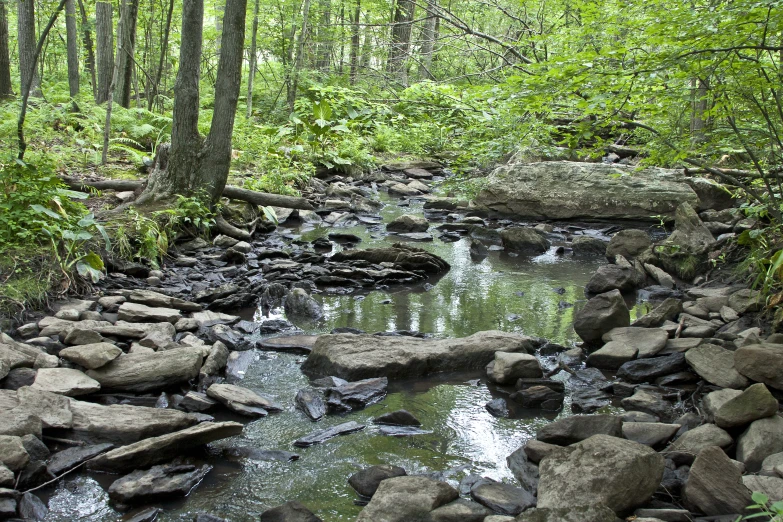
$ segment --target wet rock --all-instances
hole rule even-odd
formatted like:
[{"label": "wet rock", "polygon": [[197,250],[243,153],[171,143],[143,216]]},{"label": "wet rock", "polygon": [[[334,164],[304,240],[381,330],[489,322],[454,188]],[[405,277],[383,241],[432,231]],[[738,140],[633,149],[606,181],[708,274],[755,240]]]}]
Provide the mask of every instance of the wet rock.
[{"label": "wet rock", "polygon": [[619,265],[602,265],[594,274],[585,286],[585,291],[590,294],[600,294],[614,290],[618,290],[622,292],[630,291],[636,288],[637,280],[637,275],[633,268]]},{"label": "wet rock", "polygon": [[5,518],[11,518],[15,516],[17,512],[17,502],[16,498],[12,497],[0,497],[0,517]]},{"label": "wet rock", "polygon": [[573,256],[583,258],[587,257],[604,257],[606,254],[607,246],[607,242],[597,238],[583,235],[575,238],[572,242]]},{"label": "wet rock", "polygon": [[686,502],[696,510],[707,515],[739,514],[744,512],[746,507],[752,503],[751,493],[743,484],[741,479],[742,473],[719,447],[711,446],[701,450],[693,463],[684,491]]},{"label": "wet rock", "polygon": [[[506,462],[513,475],[519,482],[524,490],[535,496],[537,494],[539,478],[539,470],[537,465],[529,458],[526,447],[521,447],[515,451],[506,458]],[[536,462],[541,461],[539,458]]]},{"label": "wet rock", "polygon": [[218,403],[210,398],[204,393],[189,391],[182,399],[179,403],[179,406],[189,412],[201,412],[208,411],[215,407]]},{"label": "wet rock", "polygon": [[386,229],[391,232],[426,232],[429,227],[429,222],[423,217],[414,215],[404,214],[394,219],[386,225]]},{"label": "wet rock", "polygon": [[217,375],[222,369],[226,367],[230,353],[227,347],[222,343],[218,341],[213,344],[206,359],[199,372],[199,376],[202,381],[208,377]]},{"label": "wet rock", "polygon": [[20,436],[0,435],[0,450],[1,460],[4,465],[12,471],[18,471],[24,468],[29,463],[29,455],[25,449]]},{"label": "wet rock", "polygon": [[449,264],[441,258],[421,249],[400,243],[396,243],[392,247],[361,250],[346,250],[336,253],[331,259],[338,262],[358,260],[362,260],[377,264],[386,262],[393,263],[396,269],[411,271],[421,271],[431,274],[439,273],[450,269]]},{"label": "wet rock", "polygon": [[73,397],[92,393],[102,389],[99,382],[78,370],[66,368],[51,368],[49,369],[39,369],[31,387],[40,390]]},{"label": "wet rock", "polygon": [[282,411],[282,407],[277,404],[269,398],[258,393],[250,389],[230,384],[213,384],[206,390],[207,396],[220,402],[233,411],[242,415],[254,417],[261,417],[266,416],[268,412],[277,412]]},{"label": "wet rock", "polygon": [[607,415],[579,415],[560,419],[549,424],[538,430],[536,434],[536,439],[543,442],[560,445],[568,445],[576,443],[598,434],[621,437],[622,417]]},{"label": "wet rock", "polygon": [[509,413],[506,401],[502,398],[498,398],[488,402],[485,405],[485,409],[492,415],[496,417],[508,417]]},{"label": "wet rock", "polygon": [[52,456],[47,465],[47,470],[54,476],[58,476],[67,471],[74,468],[80,464],[110,450],[114,448],[114,444],[109,443],[95,445],[79,446],[72,447],[56,453]]},{"label": "wet rock", "polygon": [[685,358],[689,366],[701,377],[706,381],[719,387],[740,389],[748,386],[748,380],[735,369],[735,356],[733,352],[716,345],[708,344],[702,344],[685,352]]},{"label": "wet rock", "polygon": [[230,351],[242,351],[254,349],[257,345],[245,335],[238,331],[224,324],[212,325],[206,332],[207,336],[210,342],[222,342]]},{"label": "wet rock", "polygon": [[429,478],[420,476],[410,477],[393,477],[383,481],[370,502],[359,515],[356,522],[407,522],[428,517],[430,512],[457,499],[459,495],[457,491],[448,484]]},{"label": "wet rock", "polygon": [[333,411],[344,412],[366,407],[366,406],[382,399],[386,394],[389,380],[385,377],[367,379],[352,382],[332,388],[328,388],[325,393],[328,408]]},{"label": "wet rock", "polygon": [[540,508],[559,508],[576,505],[588,505],[603,504],[617,513],[626,513],[646,503],[658,487],[664,472],[664,459],[652,449],[634,442],[605,435],[595,435],[581,442],[553,452],[541,462],[538,502]]},{"label": "wet rock", "polygon": [[504,249],[526,255],[536,255],[544,253],[549,249],[550,243],[544,236],[533,229],[521,227],[511,227],[500,232],[500,235]]},{"label": "wet rock", "polygon": [[48,509],[44,503],[39,498],[33,494],[28,492],[22,495],[18,502],[18,514],[22,519],[30,521],[41,521],[45,520],[48,514]]},{"label": "wet rock", "polygon": [[589,355],[587,359],[587,365],[593,367],[610,370],[618,370],[623,364],[636,358],[638,351],[636,347],[624,342],[620,342],[610,341],[599,349]]},{"label": "wet rock", "polygon": [[113,482],[108,490],[109,496],[112,500],[126,504],[152,502],[172,497],[186,497],[193,489],[207,474],[211,470],[211,466],[205,465],[198,467],[186,464],[167,464],[152,467],[148,470],[137,470]]},{"label": "wet rock", "polygon": [[614,259],[616,255],[621,255],[627,259],[633,259],[638,256],[653,244],[648,234],[644,230],[628,229],[619,232],[612,237],[607,247],[606,254],[607,258]]},{"label": "wet rock", "polygon": [[640,508],[635,511],[634,514],[637,518],[646,518],[655,520],[656,519],[665,522],[690,522],[692,517],[689,511],[684,509],[664,508]]},{"label": "wet rock", "polygon": [[681,426],[677,424],[668,424],[653,422],[625,422],[622,427],[623,436],[627,439],[648,446],[656,448],[665,444],[674,437]]},{"label": "wet rock", "polygon": [[592,413],[608,405],[611,401],[611,395],[605,392],[592,388],[578,388],[572,391],[571,397],[572,401],[571,406],[573,413],[583,413],[587,414]]},{"label": "wet rock", "polygon": [[535,356],[525,353],[512,353],[499,351],[495,353],[494,360],[487,366],[487,374],[490,381],[499,384],[509,384],[514,383],[521,378],[538,378],[542,376],[542,371],[539,362]]},{"label": "wet rock", "polygon": [[496,351],[530,353],[534,351],[530,338],[516,334],[491,331],[478,333],[466,338],[437,340],[421,339],[401,336],[387,337],[345,334],[320,336],[316,342],[312,353],[301,367],[307,374],[333,375],[352,380],[382,376],[393,378],[408,378],[443,371],[467,370],[483,368],[494,356]]},{"label": "wet rock", "polygon": [[195,320],[200,327],[207,328],[219,324],[231,325],[241,320],[238,316],[207,310],[193,313],[191,319]]},{"label": "wet rock", "polygon": [[430,519],[433,522],[483,522],[485,518],[492,514],[492,511],[477,503],[464,499],[458,499],[430,512]]},{"label": "wet rock", "polygon": [[727,448],[733,444],[731,436],[724,430],[712,424],[705,424],[687,431],[682,435],[662,453],[668,459],[672,460],[679,465],[692,463],[696,455],[705,448],[712,446],[716,446],[720,448]]},{"label": "wet rock", "polygon": [[421,422],[409,412],[405,410],[399,410],[381,415],[375,418],[373,422],[376,424],[386,425],[409,426],[420,426]]},{"label": "wet rock", "polygon": [[364,469],[352,475],[348,480],[348,482],[358,494],[364,497],[369,498],[373,496],[381,482],[389,478],[403,476],[407,475],[406,471],[401,467],[389,465],[376,465]]},{"label": "wet rock", "polygon": [[118,311],[118,319],[124,321],[135,323],[147,323],[168,322],[173,324],[182,318],[180,311],[172,308],[152,307],[136,303],[125,302],[120,307]]},{"label": "wet rock", "polygon": [[719,427],[726,429],[745,425],[759,419],[775,415],[778,410],[778,402],[772,395],[764,384],[759,383],[751,386],[741,393],[725,402],[714,414],[715,422]]},{"label": "wet rock", "polygon": [[734,353],[734,361],[737,372],[754,381],[760,382],[778,390],[783,390],[783,344],[762,343],[743,346]]},{"label": "wet rock", "polygon": [[202,363],[202,355],[200,351],[185,347],[147,354],[143,353],[122,355],[108,364],[97,369],[88,371],[87,375],[100,383],[101,387],[124,391],[139,392],[157,391],[173,385],[188,381],[197,377]]},{"label": "wet rock", "polygon": [[366,426],[353,421],[350,421],[336,426],[318,431],[297,440],[292,444],[298,447],[307,447],[324,442],[339,435],[345,435],[359,431],[365,428]]},{"label": "wet rock", "polygon": [[626,328],[616,328],[606,333],[602,339],[607,342],[618,342],[627,344],[636,348],[638,352],[638,358],[646,358],[653,357],[665,347],[668,339],[668,335],[665,331],[651,328],[628,327]]},{"label": "wet rock", "polygon": [[412,426],[381,426],[379,430],[380,434],[387,436],[400,437],[404,437],[420,435],[431,434],[431,431]]},{"label": "wet rock", "polygon": [[640,359],[624,363],[619,369],[617,373],[618,377],[633,383],[650,382],[660,377],[685,370],[688,366],[686,362],[684,354],[676,353],[671,355],[646,359]]},{"label": "wet rock", "polygon": [[556,411],[562,408],[564,397],[563,393],[554,390],[547,386],[532,386],[514,393],[509,397],[524,408],[533,409],[541,409],[551,411]]},{"label": "wet rock", "polygon": [[316,516],[303,505],[295,501],[290,501],[282,505],[268,510],[260,514],[259,522],[324,522]]},{"label": "wet rock", "polygon": [[662,398],[660,394],[650,390],[638,387],[632,396],[622,399],[621,403],[626,410],[639,411],[653,415],[661,418],[670,416],[672,408],[672,404]]},{"label": "wet rock", "polygon": [[80,365],[88,369],[94,369],[99,368],[110,362],[118,357],[124,352],[113,344],[102,342],[94,344],[79,343],[82,345],[66,348],[60,351],[58,355],[60,357]]},{"label": "wet rock", "polygon": [[[122,522],[155,522],[158,516],[163,510],[156,507],[152,507],[141,510],[128,518],[127,516],[123,518]],[[196,522],[222,522],[222,519],[205,519],[199,515],[196,516]]]},{"label": "wet rock", "polygon": [[471,488],[471,498],[496,513],[513,516],[536,504],[536,499],[531,493],[523,489],[506,484],[484,479],[475,483]]},{"label": "wet rock", "polygon": [[665,299],[662,303],[655,307],[651,312],[635,321],[632,326],[637,327],[648,328],[659,327],[666,321],[673,321],[682,311],[682,300],[670,297]]},{"label": "wet rock", "polygon": [[762,461],[769,456],[783,451],[783,418],[777,415],[753,421],[749,426],[737,439],[736,459],[744,463],[748,471],[755,472],[761,469]]},{"label": "wet rock", "polygon": [[658,267],[648,263],[645,263],[644,266],[645,271],[657,282],[659,286],[669,289],[674,289],[676,285],[675,279],[665,271]]},{"label": "wet rock", "polygon": [[320,318],[323,314],[321,307],[304,289],[298,288],[294,288],[287,296],[284,303],[285,312],[289,316],[309,319],[314,320]]},{"label": "wet rock", "polygon": [[[617,517],[613,511],[604,505],[594,505],[572,506],[561,508],[534,508],[526,511],[513,520],[520,522],[616,522]],[[488,522],[487,518],[484,522]]]},{"label": "wet rock", "polygon": [[538,464],[541,460],[552,452],[560,447],[560,446],[543,442],[535,439],[529,439],[526,443],[524,447],[525,454],[527,455],[531,462]]},{"label": "wet rock", "polygon": [[302,389],[297,392],[295,399],[297,405],[311,420],[315,421],[319,420],[326,415],[326,406],[321,393],[313,389]]},{"label": "wet rock", "polygon": [[614,328],[630,326],[630,314],[619,290],[615,290],[596,296],[589,300],[584,307],[575,315],[574,328],[577,334],[587,343],[594,343],[600,341],[603,335]]},{"label": "wet rock", "polygon": [[242,424],[234,422],[222,422],[218,423],[204,422],[203,423],[172,433],[149,438],[110,451],[92,459],[87,465],[88,469],[114,472],[150,466],[169,459],[173,456],[193,448],[218,440],[241,434],[243,429]]}]

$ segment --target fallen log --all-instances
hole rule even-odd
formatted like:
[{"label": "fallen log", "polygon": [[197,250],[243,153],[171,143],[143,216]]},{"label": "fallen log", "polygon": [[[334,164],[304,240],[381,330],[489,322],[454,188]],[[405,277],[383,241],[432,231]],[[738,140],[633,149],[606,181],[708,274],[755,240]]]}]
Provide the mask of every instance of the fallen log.
[{"label": "fallen log", "polygon": [[[231,199],[245,201],[252,204],[263,206],[269,206],[305,210],[313,210],[313,207],[305,198],[264,193],[229,185],[224,188],[222,196]],[[84,191],[86,186],[99,190],[134,191],[144,186],[145,181],[131,180],[85,180],[67,176],[61,176],[61,178],[71,190]]]}]

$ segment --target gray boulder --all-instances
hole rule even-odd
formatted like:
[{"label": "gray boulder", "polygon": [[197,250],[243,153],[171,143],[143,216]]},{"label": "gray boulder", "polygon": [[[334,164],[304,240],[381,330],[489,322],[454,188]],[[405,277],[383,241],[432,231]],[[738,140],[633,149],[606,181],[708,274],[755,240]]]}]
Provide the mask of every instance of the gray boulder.
[{"label": "gray boulder", "polygon": [[500,233],[503,246],[506,250],[520,253],[524,255],[535,255],[544,253],[549,249],[550,243],[545,237],[533,229],[522,227],[512,227],[504,230]]},{"label": "gray boulder", "polygon": [[601,294],[615,289],[624,292],[630,291],[636,288],[637,280],[637,275],[635,271],[632,267],[612,264],[613,265],[604,265],[599,268],[590,279],[585,287],[585,291],[590,294]]},{"label": "gray boulder", "polygon": [[480,504],[475,502],[464,499],[458,499],[430,512],[431,522],[484,522],[487,516],[491,516],[493,512]]},{"label": "gray boulder", "polygon": [[604,334],[617,327],[626,327],[630,325],[630,313],[619,290],[612,291],[597,295],[589,300],[582,309],[576,313],[574,321],[574,330],[587,343],[598,343]]},{"label": "gray boulder", "polygon": [[445,371],[474,370],[484,368],[494,357],[496,352],[533,353],[534,349],[530,338],[521,335],[496,331],[486,331],[463,338],[437,340],[402,337],[342,334],[320,336],[313,347],[313,351],[302,365],[302,370],[310,375],[335,376],[352,381],[374,377],[407,378]]},{"label": "gray boulder", "polygon": [[109,497],[114,501],[126,504],[155,502],[171,497],[185,497],[199,484],[211,469],[210,465],[197,466],[186,464],[167,464],[153,467],[148,470],[138,470],[114,481],[108,489]]},{"label": "gray boulder", "polygon": [[775,415],[778,410],[778,401],[772,395],[764,384],[760,383],[751,386],[737,396],[724,403],[715,413],[714,417],[716,425],[726,429],[742,426],[759,419]]},{"label": "gray boulder", "polygon": [[606,255],[607,247],[607,242],[603,240],[589,236],[583,235],[574,238],[571,244],[574,256],[583,258],[590,257],[603,257]]},{"label": "gray boulder", "polygon": [[778,390],[783,390],[783,344],[761,343],[743,346],[734,352],[734,363],[738,372],[751,380],[763,383]]},{"label": "gray boulder", "polygon": [[348,482],[355,491],[360,495],[368,498],[374,495],[382,481],[394,477],[404,476],[407,475],[406,471],[402,468],[398,466],[386,465],[376,465],[364,469],[354,474],[349,478]]},{"label": "gray boulder", "polygon": [[712,424],[705,424],[689,430],[682,435],[662,453],[665,457],[672,460],[678,465],[687,464],[691,464],[696,456],[705,448],[712,446],[723,448],[727,448],[733,444],[733,439],[726,431]]},{"label": "gray boulder", "polygon": [[689,366],[701,377],[706,381],[717,386],[724,388],[742,389],[748,386],[748,380],[735,369],[735,353],[719,346],[711,344],[701,344],[685,352],[685,358]]},{"label": "gray boulder", "polygon": [[618,370],[618,377],[632,383],[649,382],[661,377],[683,371],[688,367],[683,353],[675,353],[674,354],[666,356],[635,360],[624,363]]},{"label": "gray boulder", "polygon": [[72,427],[73,421],[73,417],[68,399],[61,395],[30,387],[22,387],[17,390],[16,394],[19,402],[23,408],[28,410],[41,420],[43,428],[56,428],[67,429]]},{"label": "gray boulder", "polygon": [[404,214],[394,219],[386,225],[386,229],[391,232],[401,232],[405,233],[412,232],[426,232],[429,227],[429,222],[424,217],[415,215]]},{"label": "gray boulder", "polygon": [[78,370],[67,368],[47,368],[38,370],[32,388],[40,390],[73,397],[92,393],[101,389],[101,383]]},{"label": "gray boulder", "polygon": [[494,360],[487,366],[487,375],[490,381],[499,384],[512,384],[521,378],[536,378],[541,377],[543,373],[539,363],[535,356],[525,353],[496,352]]},{"label": "gray boulder", "polygon": [[652,246],[652,242],[647,232],[636,229],[626,229],[615,234],[611,239],[607,247],[606,253],[606,257],[613,260],[618,254],[627,259],[634,259]]},{"label": "gray boulder", "polygon": [[289,501],[282,505],[275,507],[264,512],[260,515],[259,522],[324,522],[320,518],[315,515],[302,504],[295,501]]},{"label": "gray boulder", "polygon": [[284,308],[287,316],[297,318],[314,320],[319,318],[323,315],[323,311],[321,307],[304,289],[298,288],[294,288],[286,297],[284,304]]},{"label": "gray boulder", "polygon": [[83,344],[66,348],[60,351],[58,355],[60,357],[80,365],[88,369],[94,369],[99,368],[110,362],[118,357],[123,353],[121,349],[110,343],[102,342],[92,344]]},{"label": "gray boulder", "polygon": [[548,424],[536,432],[536,439],[543,442],[560,445],[570,445],[599,434],[617,437],[622,437],[622,417],[610,415],[576,415],[563,418]]},{"label": "gray boulder", "polygon": [[159,390],[194,379],[198,376],[203,357],[201,351],[188,347],[184,347],[159,352],[149,353],[126,354],[97,369],[88,371],[87,375],[100,383],[100,387],[131,392],[146,392]]},{"label": "gray boulder", "polygon": [[375,494],[370,502],[359,515],[356,522],[410,522],[428,517],[430,512],[455,500],[459,497],[458,491],[446,483],[422,476],[407,476],[390,478],[381,482]]},{"label": "gray boulder", "polygon": [[736,459],[745,464],[747,470],[753,472],[759,471],[764,460],[769,456],[783,451],[783,418],[777,415],[753,421],[744,432],[737,438]]},{"label": "gray boulder", "polygon": [[625,422],[622,426],[622,432],[624,437],[629,440],[655,448],[663,445],[673,438],[681,426],[677,424],[669,424],[650,422]]},{"label": "gray boulder", "polygon": [[505,515],[517,515],[526,509],[535,506],[536,502],[536,498],[529,492],[524,489],[507,484],[488,480],[478,480],[471,488],[470,493],[473,500],[485,506],[494,512]]},{"label": "gray boulder", "polygon": [[174,324],[183,317],[180,311],[172,308],[156,307],[151,307],[137,303],[125,302],[119,307],[118,314],[118,320],[134,323],[153,323],[166,322]]},{"label": "gray boulder", "polygon": [[283,409],[271,399],[251,389],[229,384],[213,384],[206,390],[207,396],[220,402],[233,411],[239,414],[256,417],[263,417],[270,411],[277,412]]},{"label": "gray boulder", "polygon": [[571,506],[603,504],[619,514],[625,514],[649,501],[662,480],[664,469],[664,458],[649,447],[634,442],[605,435],[596,435],[583,441],[553,452],[541,461],[538,500],[538,508],[563,508]]},{"label": "gray boulder", "polygon": [[763,493],[769,498],[770,502],[777,502],[783,499],[783,479],[778,477],[746,475],[742,477],[742,482],[750,491]]},{"label": "gray boulder", "polygon": [[689,476],[684,489],[684,495],[688,504],[696,511],[712,516],[744,513],[747,506],[752,504],[751,493],[742,483],[742,473],[718,446],[708,446],[701,450],[691,466]]},{"label": "gray boulder", "polygon": [[5,435],[0,435],[0,455],[3,455],[0,459],[5,466],[12,471],[20,471],[26,466],[29,461],[29,454],[25,449],[21,437]]},{"label": "gray boulder", "polygon": [[622,342],[611,341],[589,355],[586,362],[588,366],[602,369],[613,370],[619,369],[623,364],[636,358],[637,357],[638,349],[632,345]]},{"label": "gray boulder", "polygon": [[662,330],[651,328],[627,327],[629,328],[616,328],[608,332],[603,336],[603,340],[607,342],[613,341],[623,343],[637,348],[638,358],[644,358],[653,357],[665,347],[668,339],[668,333]]}]

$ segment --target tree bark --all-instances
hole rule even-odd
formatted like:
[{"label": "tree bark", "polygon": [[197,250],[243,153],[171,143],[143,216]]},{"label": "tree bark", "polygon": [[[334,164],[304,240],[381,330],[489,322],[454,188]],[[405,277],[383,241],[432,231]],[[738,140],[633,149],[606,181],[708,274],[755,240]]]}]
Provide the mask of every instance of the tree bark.
[{"label": "tree bark", "polygon": [[397,82],[404,86],[408,85],[407,70],[407,58],[410,50],[411,28],[414,14],[415,6],[414,0],[397,0],[397,4],[394,13],[392,32],[392,40],[387,63],[387,71],[395,78]]},{"label": "tree bark", "polygon": [[114,40],[112,18],[112,4],[107,1],[98,1],[96,4],[96,29],[97,51],[97,82],[96,103],[103,103],[108,101],[114,67]]},{"label": "tree bark", "polygon": [[23,92],[26,85],[30,82],[30,96],[37,97],[41,97],[41,88],[40,77],[34,62],[34,57],[36,48],[35,29],[35,0],[19,0],[17,13],[18,33],[19,63],[21,86],[20,92]]},{"label": "tree bark", "polygon": [[427,5],[427,16],[422,33],[421,60],[419,68],[419,77],[423,79],[435,80],[432,72],[432,68],[436,29],[437,19],[437,0],[428,0]]},{"label": "tree bark", "polygon": [[311,0],[304,0],[302,11],[302,27],[297,40],[296,51],[291,68],[291,77],[290,79],[287,100],[290,111],[293,112],[298,88],[298,80],[299,72],[302,66],[304,56],[304,47],[307,34],[309,29],[308,24]]},{"label": "tree bark", "polygon": [[77,97],[79,93],[79,61],[77,41],[78,37],[76,21],[76,17],[75,0],[67,0],[65,5],[66,17],[66,35],[67,57],[68,80],[70,97],[73,99]]},{"label": "tree bark", "polygon": [[249,67],[247,91],[247,110],[246,115],[249,120],[252,116],[254,79],[256,71],[257,61],[257,39],[259,16],[259,0],[255,0],[254,5],[251,38],[251,43],[249,61]]},{"label": "tree bark", "polygon": [[319,7],[321,18],[318,29],[317,44],[316,69],[323,71],[328,71],[330,65],[332,48],[331,21],[331,0],[319,0]]},{"label": "tree bark", "polygon": [[97,93],[97,86],[95,56],[91,29],[88,21],[84,4],[82,0],[78,0],[78,2],[81,18],[81,25],[83,36],[83,43],[86,54],[85,64],[90,74],[93,98],[95,98]]},{"label": "tree bark", "polygon": [[707,110],[708,102],[708,92],[709,86],[708,81],[698,78],[691,80],[694,87],[691,122],[691,134],[693,145],[703,144],[706,139],[706,122],[704,116]]},{"label": "tree bark", "polygon": [[170,0],[169,3],[164,31],[162,46],[160,52],[160,58],[153,86],[152,85],[153,93],[150,97],[148,94],[148,110],[152,111],[152,107],[159,93],[160,86],[166,57],[167,57],[169,38],[174,6],[174,0]]},{"label": "tree bark", "polygon": [[[108,162],[108,151],[111,128],[111,119],[115,94],[115,88],[120,74],[119,65],[119,61],[115,60],[110,85],[108,91],[108,97],[106,107],[105,125],[103,131],[103,142],[101,164],[104,165]],[[122,38],[118,38],[116,54],[118,56],[122,55],[124,51]],[[120,24],[122,24],[125,13],[121,11],[120,20]]]},{"label": "tree bark", "polygon": [[360,47],[360,24],[359,24],[361,13],[361,0],[356,0],[356,6],[352,20],[351,46],[350,49],[350,84],[355,85],[358,80],[359,57]]},{"label": "tree bark", "polygon": [[0,1],[0,98],[5,98],[12,97],[14,93],[11,78],[9,44],[9,35],[6,5],[4,1]]},{"label": "tree bark", "polygon": [[114,89],[114,99],[123,107],[130,108],[130,96],[133,77],[134,63],[133,58],[135,49],[136,33],[139,0],[123,0],[121,17],[117,29],[117,38],[122,40],[122,45],[123,51],[116,56],[118,76]]}]

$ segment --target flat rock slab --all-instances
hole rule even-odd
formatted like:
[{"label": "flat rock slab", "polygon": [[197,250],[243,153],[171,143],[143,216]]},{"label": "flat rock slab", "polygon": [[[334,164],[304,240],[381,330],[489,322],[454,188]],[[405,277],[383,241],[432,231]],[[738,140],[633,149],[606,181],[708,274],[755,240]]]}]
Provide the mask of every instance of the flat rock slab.
[{"label": "flat rock slab", "polygon": [[191,318],[198,322],[201,327],[207,328],[219,324],[231,325],[239,321],[241,317],[208,310],[206,311],[197,312],[192,314]]},{"label": "flat rock slab", "polygon": [[604,334],[603,340],[608,342],[611,341],[627,344],[637,349],[638,358],[646,358],[654,356],[664,348],[668,340],[668,333],[663,330],[648,328],[627,327],[623,328],[616,328]]},{"label": "flat rock slab", "polygon": [[763,383],[778,390],[783,390],[783,344],[762,343],[740,347],[734,354],[735,364],[738,372],[755,381]]},{"label": "flat rock slab", "polygon": [[171,497],[186,497],[211,469],[209,465],[202,466],[166,464],[168,465],[155,466],[148,470],[137,470],[113,482],[108,489],[109,497],[115,501],[127,504],[132,503],[148,503]]},{"label": "flat rock slab", "polygon": [[428,520],[430,512],[457,499],[459,495],[458,491],[446,483],[422,476],[405,476],[389,478],[381,482],[373,498],[358,516],[356,522],[409,522],[417,520]]},{"label": "flat rock slab", "polygon": [[60,357],[80,365],[89,370],[99,368],[107,364],[118,357],[123,353],[121,349],[110,343],[101,342],[92,344],[84,344],[77,346],[68,347],[60,351],[58,355]]},{"label": "flat rock slab", "polygon": [[430,434],[433,432],[431,431],[412,426],[387,426],[380,426],[379,432],[383,435],[397,437],[403,437]]},{"label": "flat rock slab", "polygon": [[91,460],[87,465],[89,469],[114,472],[145,467],[170,459],[174,455],[195,447],[203,445],[214,441],[241,434],[243,430],[243,425],[236,422],[223,422],[219,423],[205,422],[186,429],[165,435],[150,438],[112,450]]},{"label": "flat rock slab", "polygon": [[118,312],[118,319],[124,321],[135,323],[148,323],[166,322],[174,324],[183,317],[180,311],[172,308],[152,307],[136,303],[126,302],[121,305]]},{"label": "flat rock slab", "polygon": [[297,440],[292,444],[298,447],[307,447],[324,442],[337,436],[353,433],[364,429],[366,426],[353,421],[351,421],[333,427],[318,431]]},{"label": "flat rock slab", "polygon": [[610,415],[578,415],[564,418],[546,425],[536,433],[536,439],[543,442],[560,445],[570,445],[599,434],[617,437],[621,437],[622,417]]},{"label": "flat rock slab", "polygon": [[282,407],[269,398],[264,396],[253,390],[234,385],[226,384],[213,384],[207,390],[207,395],[212,398],[220,402],[233,411],[240,414],[250,416],[264,416],[269,412],[275,412],[282,411]]},{"label": "flat rock slab", "polygon": [[519,514],[526,509],[536,505],[536,498],[529,492],[523,489],[506,484],[487,480],[480,480],[473,485],[470,492],[472,498],[477,502],[497,513],[505,515],[514,516]]},{"label": "flat rock slab", "polygon": [[78,370],[67,368],[43,368],[38,370],[32,388],[72,397],[89,394],[97,391],[101,389],[101,383]]},{"label": "flat rock slab", "polygon": [[184,311],[193,312],[198,312],[202,310],[202,305],[160,293],[148,290],[138,289],[133,290],[125,291],[121,292],[127,300],[135,303],[139,303],[151,307],[171,308]]},{"label": "flat rock slab", "polygon": [[412,414],[405,410],[399,410],[381,415],[375,418],[373,422],[376,424],[400,426],[420,426],[421,422]]},{"label": "flat rock slab", "polygon": [[386,337],[366,335],[341,334],[319,336],[311,354],[302,366],[302,370],[309,374],[325,376],[335,376],[352,381],[374,377],[403,378],[421,376],[444,371],[475,370],[483,368],[492,360],[496,351],[530,353],[534,351],[530,338],[520,335],[496,331],[478,332],[466,338],[434,340],[405,337]]},{"label": "flat rock slab", "polygon": [[88,371],[87,375],[100,383],[103,388],[140,393],[160,390],[196,378],[201,368],[202,360],[202,353],[195,349],[186,347],[152,353],[125,354],[97,369]]},{"label": "flat rock slab", "polygon": [[707,382],[723,388],[743,389],[749,385],[748,379],[739,373],[735,368],[735,353],[719,346],[710,344],[702,344],[685,352],[685,358],[690,367]]},{"label": "flat rock slab", "polygon": [[114,444],[109,443],[95,445],[79,446],[72,447],[54,454],[49,461],[47,465],[47,469],[53,476],[57,476],[77,466],[82,463],[110,450],[114,448]]},{"label": "flat rock slab", "polygon": [[658,378],[686,370],[688,367],[684,354],[680,353],[675,353],[670,355],[630,361],[623,364],[618,371],[617,376],[631,383],[651,382]]},{"label": "flat rock slab", "polygon": [[275,351],[301,353],[309,354],[312,350],[314,345],[319,336],[311,335],[291,335],[264,339],[258,344],[261,349]]},{"label": "flat rock slab", "polygon": [[73,415],[70,409],[70,403],[68,399],[62,395],[45,391],[35,388],[25,386],[17,389],[16,394],[19,404],[41,419],[43,428],[58,428],[67,429],[72,427],[73,421]]},{"label": "flat rock slab", "polygon": [[325,393],[328,407],[333,411],[346,412],[365,407],[370,404],[377,402],[386,396],[388,384],[388,379],[385,377],[380,377],[351,382],[327,389]]}]

